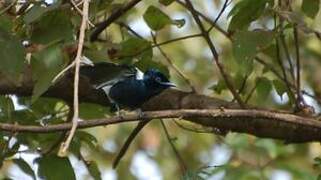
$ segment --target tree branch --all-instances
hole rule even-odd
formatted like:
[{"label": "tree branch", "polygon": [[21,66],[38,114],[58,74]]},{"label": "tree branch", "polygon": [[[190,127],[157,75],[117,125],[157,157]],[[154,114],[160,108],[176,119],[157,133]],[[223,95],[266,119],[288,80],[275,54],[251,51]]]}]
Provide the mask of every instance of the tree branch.
[{"label": "tree branch", "polygon": [[[264,110],[257,110],[253,109],[249,110],[245,109],[183,109],[179,110],[147,111],[145,111],[143,119],[136,113],[130,113],[122,117],[113,117],[101,119],[93,119],[79,122],[78,128],[85,128],[130,122],[141,120],[158,119],[162,118],[165,120],[171,120],[168,118],[178,118],[186,120],[209,127],[215,127],[227,131],[231,131],[252,134],[259,137],[279,139],[291,143],[298,143],[316,141],[321,141],[321,122],[311,118],[298,116],[284,112]],[[63,131],[70,129],[72,125],[71,123],[65,123],[54,125],[49,125],[44,127],[40,126],[24,125],[0,123],[0,129],[3,131],[14,132],[49,133]]]},{"label": "tree branch", "polygon": [[244,108],[246,107],[245,103],[243,101],[240,96],[235,89],[235,88],[230,78],[227,73],[226,73],[222,63],[219,60],[219,56],[213,43],[210,38],[209,34],[208,33],[205,29],[201,21],[190,0],[186,0],[186,4],[198,26],[202,33],[202,35],[206,41],[213,55],[214,61],[216,64],[228,88],[241,107]]},{"label": "tree branch", "polygon": [[73,125],[66,140],[62,143],[58,154],[62,156],[65,156],[70,144],[73,137],[76,131],[78,123],[79,117],[79,93],[78,95],[79,89],[79,77],[80,65],[82,54],[83,47],[85,36],[86,26],[87,28],[89,5],[90,0],[84,0],[83,2],[82,19],[79,36],[78,42],[77,53],[74,61],[75,63],[74,85],[73,90],[74,88],[73,99],[73,114],[72,123]]},{"label": "tree branch", "polygon": [[119,152],[114,160],[112,165],[113,169],[116,169],[120,161],[127,151],[129,147],[135,138],[142,129],[147,125],[150,120],[143,120],[145,121],[140,121],[135,128],[131,133],[127,139],[126,140],[124,144],[121,148]]}]

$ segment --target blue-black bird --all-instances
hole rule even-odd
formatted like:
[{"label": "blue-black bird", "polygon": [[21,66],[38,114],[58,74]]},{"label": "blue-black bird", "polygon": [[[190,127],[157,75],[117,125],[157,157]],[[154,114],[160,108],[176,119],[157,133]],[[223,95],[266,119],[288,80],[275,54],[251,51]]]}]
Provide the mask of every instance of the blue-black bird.
[{"label": "blue-black bird", "polygon": [[113,105],[113,109],[119,112],[120,108],[131,109],[129,110],[139,109],[141,105],[152,97],[160,93],[167,88],[174,87],[175,85],[169,81],[167,77],[158,70],[156,69],[149,69],[144,73],[137,68],[133,66],[125,65],[118,65],[110,63],[103,62],[99,63],[96,63],[92,66],[82,66],[80,70],[80,74],[87,77],[90,81],[94,88],[103,90],[106,94],[110,101]]}]

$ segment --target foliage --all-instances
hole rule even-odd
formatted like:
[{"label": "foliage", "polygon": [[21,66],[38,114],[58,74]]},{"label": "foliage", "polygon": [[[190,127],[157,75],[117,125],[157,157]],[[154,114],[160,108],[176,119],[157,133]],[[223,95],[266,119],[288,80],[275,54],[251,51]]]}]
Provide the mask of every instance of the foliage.
[{"label": "foliage", "polygon": [[[292,0],[288,6],[285,1],[263,0],[237,0],[229,2],[217,24],[212,23],[226,1],[194,1],[192,3],[199,14],[209,17],[209,20],[201,19],[212,40],[219,51],[219,58],[238,93],[244,101],[253,106],[293,111],[300,98],[295,98],[298,88],[296,82],[297,52],[299,53],[301,68],[301,93],[307,104],[313,106],[317,112],[320,111],[321,89],[320,85],[321,63],[321,25],[320,0]],[[169,140],[162,132],[160,123],[156,120],[146,126],[134,142],[115,172],[120,179],[142,178],[138,170],[133,170],[138,150],[143,150],[149,163],[156,163],[157,170],[164,179],[207,179],[215,176],[225,179],[270,179],[278,171],[286,172],[292,179],[320,179],[321,155],[320,143],[309,143],[297,145],[287,145],[277,140],[257,138],[249,135],[229,133],[224,137],[209,132],[205,134],[187,131],[173,122],[168,123],[169,131],[174,137]],[[0,96],[0,122],[28,125],[42,125],[63,123],[68,119],[69,107],[59,99],[49,99],[41,97],[52,84],[52,80],[74,59],[81,18],[80,14],[69,1],[56,0],[51,4],[40,1],[0,2],[0,76],[4,76],[18,81],[26,69],[31,68],[34,85],[32,97],[18,97],[11,95]],[[213,57],[201,36],[194,37],[178,38],[198,33],[199,29],[191,15],[191,10],[181,5],[186,1],[161,0],[142,2],[120,17],[101,34],[98,41],[92,42],[88,39],[94,27],[87,32],[84,47],[85,55],[93,61],[105,61],[121,64],[133,64],[143,70],[151,67],[159,69],[177,83],[182,90],[189,90],[189,85],[172,67],[174,66],[189,79],[199,92],[228,100],[233,98],[226,83],[217,68],[213,68]],[[110,170],[113,159],[133,128],[131,123],[108,127],[100,127],[77,131],[70,148],[71,156],[62,158],[56,155],[63,133],[36,134],[30,133],[0,132],[0,178],[16,178],[12,173],[13,164],[21,170],[20,174],[36,179],[40,177],[46,179],[76,179],[79,170],[77,162],[82,162],[83,168],[87,169],[86,175],[95,179],[103,179],[106,171]],[[97,24],[130,1],[100,0],[91,0],[89,13],[90,22]],[[84,120],[110,116],[109,108],[94,104],[85,103],[80,105],[80,115]],[[188,170],[181,172],[180,163],[175,156],[168,141],[172,141],[186,164]],[[158,52],[151,33],[155,35],[163,50],[172,61],[170,62]],[[38,157],[31,163],[25,158],[28,151]],[[183,126],[195,128],[194,125],[184,123]],[[298,43],[296,39],[294,29],[298,31]]]}]

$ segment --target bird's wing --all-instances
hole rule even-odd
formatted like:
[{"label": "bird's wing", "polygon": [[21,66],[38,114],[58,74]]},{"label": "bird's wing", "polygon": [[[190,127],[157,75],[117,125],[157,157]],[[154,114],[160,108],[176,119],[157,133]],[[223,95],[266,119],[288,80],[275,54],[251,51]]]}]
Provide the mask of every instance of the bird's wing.
[{"label": "bird's wing", "polygon": [[123,80],[124,79],[131,76],[137,76],[137,69],[133,67],[126,65],[118,65],[111,63],[103,62],[99,62],[101,63],[96,63],[95,62],[93,66],[82,66],[80,70],[80,75],[84,76],[89,79],[90,83],[97,89],[100,89],[106,87],[111,86],[116,83]]}]

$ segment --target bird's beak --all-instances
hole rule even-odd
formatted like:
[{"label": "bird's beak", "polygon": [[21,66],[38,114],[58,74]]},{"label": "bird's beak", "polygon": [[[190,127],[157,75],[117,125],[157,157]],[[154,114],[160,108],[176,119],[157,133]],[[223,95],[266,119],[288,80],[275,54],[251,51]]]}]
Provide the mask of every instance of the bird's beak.
[{"label": "bird's beak", "polygon": [[176,85],[174,83],[170,82],[161,82],[160,84],[165,86],[172,87],[176,87]]}]

